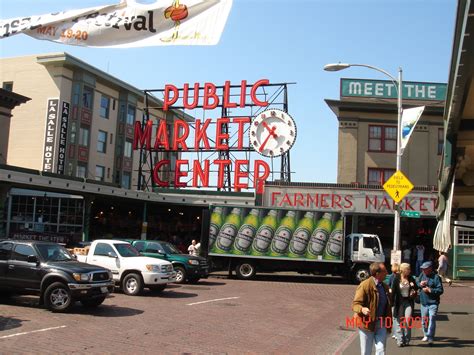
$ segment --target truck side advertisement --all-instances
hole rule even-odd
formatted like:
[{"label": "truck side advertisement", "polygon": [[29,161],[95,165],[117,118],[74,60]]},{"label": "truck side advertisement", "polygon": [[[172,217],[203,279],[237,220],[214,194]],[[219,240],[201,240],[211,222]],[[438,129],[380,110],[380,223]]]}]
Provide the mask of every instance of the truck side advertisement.
[{"label": "truck side advertisement", "polygon": [[321,212],[280,209],[231,207],[225,206],[211,206],[211,214],[209,236],[209,255],[220,256],[230,256],[252,258],[283,259],[285,260],[308,261],[343,262],[344,252],[344,219],[339,212]]}]

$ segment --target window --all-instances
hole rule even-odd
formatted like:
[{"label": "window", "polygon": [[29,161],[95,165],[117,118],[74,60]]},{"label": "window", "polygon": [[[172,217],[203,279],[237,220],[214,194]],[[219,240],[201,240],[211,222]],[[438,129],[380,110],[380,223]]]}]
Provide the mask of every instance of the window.
[{"label": "window", "polygon": [[126,141],[125,144],[124,156],[128,158],[131,158],[132,156],[132,143],[130,141]]},{"label": "window", "polygon": [[437,150],[437,154],[440,155],[443,153],[444,139],[444,130],[443,128],[439,128],[438,131],[438,137]]},{"label": "window", "polygon": [[135,242],[133,246],[140,252],[141,252],[145,249],[145,245],[146,243],[142,241],[138,242]]},{"label": "window", "polygon": [[11,252],[13,244],[7,242],[5,243],[0,244],[0,260],[8,260],[10,257]]},{"label": "window", "polygon": [[71,144],[75,144],[76,142],[76,133],[77,127],[76,129],[76,124],[75,122],[71,122],[71,126],[70,141]]},{"label": "window", "polygon": [[93,90],[93,89],[87,86],[84,86],[83,93],[82,98],[83,96],[83,107],[90,109],[92,109]]},{"label": "window", "polygon": [[79,145],[86,146],[90,145],[89,144],[89,130],[90,129],[81,127],[80,129],[79,140]]},{"label": "window", "polygon": [[109,118],[110,99],[110,98],[107,97],[103,95],[101,97],[100,116],[104,118]]},{"label": "window", "polygon": [[13,82],[3,82],[2,88],[7,91],[8,91],[12,92],[13,90]]},{"label": "window", "polygon": [[368,171],[368,176],[367,183],[370,185],[383,185],[395,172],[395,170],[393,169],[373,168],[369,168]]},{"label": "window", "polygon": [[102,243],[98,243],[96,246],[94,253],[94,255],[104,256],[108,256],[109,251],[110,252],[116,255],[116,254],[113,249],[109,244]]},{"label": "window", "polygon": [[28,256],[32,255],[36,255],[36,253],[32,247],[28,245],[21,244],[17,244],[19,245],[16,245],[13,253],[11,259],[14,260],[23,261],[27,262]]},{"label": "window", "polygon": [[474,245],[474,232],[466,229],[459,229],[458,232],[458,245]]},{"label": "window", "polygon": [[159,243],[154,242],[152,243],[148,243],[147,247],[145,251],[145,252],[152,253],[159,253],[164,254],[164,250],[163,249]]},{"label": "window", "polygon": [[80,91],[81,87],[79,83],[74,83],[73,86],[73,94],[72,101],[73,105],[79,105]]},{"label": "window", "polygon": [[381,126],[369,125],[369,146],[368,150],[376,152],[396,152],[397,140],[397,128],[392,126]]},{"label": "window", "polygon": [[99,130],[98,134],[97,151],[102,153],[106,153],[107,137],[107,132],[106,132]]},{"label": "window", "polygon": [[82,165],[77,165],[76,170],[76,176],[80,178],[86,178],[86,166]]},{"label": "window", "polygon": [[359,237],[354,237],[353,242],[353,251],[358,251],[359,249]]},{"label": "window", "polygon": [[121,183],[122,188],[125,188],[130,189],[131,180],[130,173],[124,172],[122,176],[122,185]]},{"label": "window", "polygon": [[128,104],[127,114],[127,118],[126,123],[130,125],[133,125],[135,121],[135,116],[136,110],[135,106],[129,105]]},{"label": "window", "polygon": [[105,167],[103,166],[97,165],[96,167],[96,171],[95,180],[98,181],[104,181],[105,175]]}]

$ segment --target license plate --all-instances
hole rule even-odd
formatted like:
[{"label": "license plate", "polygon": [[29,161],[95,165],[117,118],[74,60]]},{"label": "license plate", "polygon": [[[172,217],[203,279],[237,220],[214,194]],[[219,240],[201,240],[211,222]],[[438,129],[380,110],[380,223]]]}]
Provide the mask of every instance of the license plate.
[{"label": "license plate", "polygon": [[100,288],[102,293],[108,293],[108,288],[106,287],[102,287]]}]

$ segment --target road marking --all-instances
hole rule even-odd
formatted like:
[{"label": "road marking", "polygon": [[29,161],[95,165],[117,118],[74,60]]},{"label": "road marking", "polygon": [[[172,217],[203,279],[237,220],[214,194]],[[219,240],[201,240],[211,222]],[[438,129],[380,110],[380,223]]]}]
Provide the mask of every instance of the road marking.
[{"label": "road marking", "polygon": [[229,297],[227,298],[214,299],[210,300],[204,301],[192,303],[187,304],[188,306],[202,304],[206,303],[219,301],[233,299],[237,299],[241,297]]},{"label": "road marking", "polygon": [[63,326],[53,327],[36,330],[31,331],[27,332],[17,333],[0,337],[0,339],[4,339],[17,336],[29,334],[40,332],[44,332],[46,331],[58,329],[67,327],[64,324]]}]

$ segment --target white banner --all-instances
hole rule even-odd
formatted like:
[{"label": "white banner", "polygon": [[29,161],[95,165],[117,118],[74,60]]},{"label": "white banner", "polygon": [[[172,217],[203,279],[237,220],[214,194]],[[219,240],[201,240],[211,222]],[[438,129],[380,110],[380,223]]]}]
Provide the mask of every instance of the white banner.
[{"label": "white banner", "polygon": [[425,106],[417,107],[403,110],[401,120],[401,128],[402,132],[401,137],[401,154],[402,154],[417,123],[421,115],[425,108]]},{"label": "white banner", "polygon": [[232,0],[159,0],[151,4],[140,4],[132,0],[124,0],[120,4],[60,12],[43,15],[16,18],[0,21],[0,38],[5,38],[16,34],[23,33],[38,39],[52,41],[72,45],[95,47],[136,47],[166,45],[214,45],[218,43],[232,5]]}]

